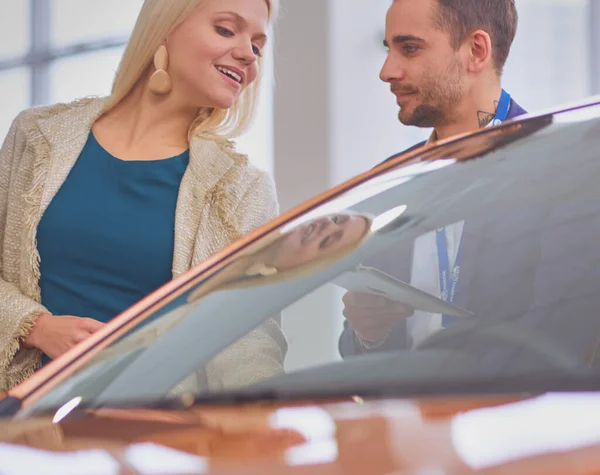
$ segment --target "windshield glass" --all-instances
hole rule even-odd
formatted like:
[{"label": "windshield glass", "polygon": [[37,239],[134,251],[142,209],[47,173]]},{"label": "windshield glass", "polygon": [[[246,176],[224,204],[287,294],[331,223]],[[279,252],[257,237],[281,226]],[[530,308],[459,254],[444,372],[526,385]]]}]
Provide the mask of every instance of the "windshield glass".
[{"label": "windshield glass", "polygon": [[197,397],[235,391],[289,395],[385,393],[386,389],[418,393],[454,383],[483,388],[492,381],[539,379],[553,381],[576,376],[595,383],[600,363],[600,252],[596,241],[600,233],[600,122],[589,109],[497,127],[443,147],[433,147],[410,162],[381,173],[295,219],[238,254],[217,273],[190,288],[96,356],[72,376],[22,413],[26,414],[78,400],[91,407],[163,399],[187,393]]}]

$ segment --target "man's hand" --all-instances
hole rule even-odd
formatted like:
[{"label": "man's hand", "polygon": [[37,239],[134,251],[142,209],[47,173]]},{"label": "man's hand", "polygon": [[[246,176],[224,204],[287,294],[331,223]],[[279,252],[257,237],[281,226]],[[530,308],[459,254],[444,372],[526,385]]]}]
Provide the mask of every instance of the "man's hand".
[{"label": "man's hand", "polygon": [[414,314],[414,309],[401,303],[395,302],[379,296],[371,294],[356,293],[349,291],[343,296],[344,309],[343,313],[350,327],[356,334],[361,339],[367,342],[376,343],[384,339],[396,324],[410,317]]},{"label": "man's hand", "polygon": [[32,330],[24,341],[24,347],[33,347],[38,348],[51,358],[54,359],[68,351],[71,348],[87,338],[93,333],[104,326],[104,324],[94,319],[71,316],[55,316],[48,314],[42,314],[36,321]]}]

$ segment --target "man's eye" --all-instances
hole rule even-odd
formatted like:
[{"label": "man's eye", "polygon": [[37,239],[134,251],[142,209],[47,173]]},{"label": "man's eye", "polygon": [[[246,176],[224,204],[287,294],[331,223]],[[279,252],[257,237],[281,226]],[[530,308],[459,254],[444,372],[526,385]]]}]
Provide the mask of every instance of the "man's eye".
[{"label": "man's eye", "polygon": [[217,26],[216,29],[217,33],[225,37],[231,37],[235,34],[234,33],[226,28],[219,26]]},{"label": "man's eye", "polygon": [[419,48],[418,46],[414,45],[404,45],[403,50],[404,48],[405,53],[410,54],[417,52],[417,51]]}]

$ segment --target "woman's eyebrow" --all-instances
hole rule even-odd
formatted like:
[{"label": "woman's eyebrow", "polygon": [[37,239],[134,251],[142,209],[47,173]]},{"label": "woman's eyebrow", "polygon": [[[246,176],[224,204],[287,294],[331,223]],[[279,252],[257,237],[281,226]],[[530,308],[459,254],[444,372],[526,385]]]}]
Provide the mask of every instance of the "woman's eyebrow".
[{"label": "woman's eyebrow", "polygon": [[[232,11],[221,11],[223,12],[219,12],[215,15],[225,15],[229,16],[233,18],[235,22],[243,26],[247,26],[247,22],[246,19],[237,13]],[[254,36],[258,40],[267,40],[267,35],[263,33],[261,33]]]}]

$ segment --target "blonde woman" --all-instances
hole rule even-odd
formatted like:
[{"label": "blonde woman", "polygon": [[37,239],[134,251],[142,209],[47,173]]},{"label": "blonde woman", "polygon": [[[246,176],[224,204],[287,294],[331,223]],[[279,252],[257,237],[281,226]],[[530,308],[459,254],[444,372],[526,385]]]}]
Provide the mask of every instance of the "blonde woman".
[{"label": "blonde woman", "polygon": [[[136,301],[279,213],[273,184],[267,176],[250,165],[246,157],[235,153],[227,137],[236,136],[249,124],[256,106],[260,58],[267,44],[267,29],[276,9],[275,0],[146,0],[116,75],[111,96],[25,111],[15,119],[0,153],[0,390],[6,390],[27,377],[43,362],[58,357]],[[280,335],[258,328],[255,346],[244,344],[244,352],[260,367],[262,352],[281,355],[278,361],[267,357],[260,374],[280,373],[285,349]]]}]

